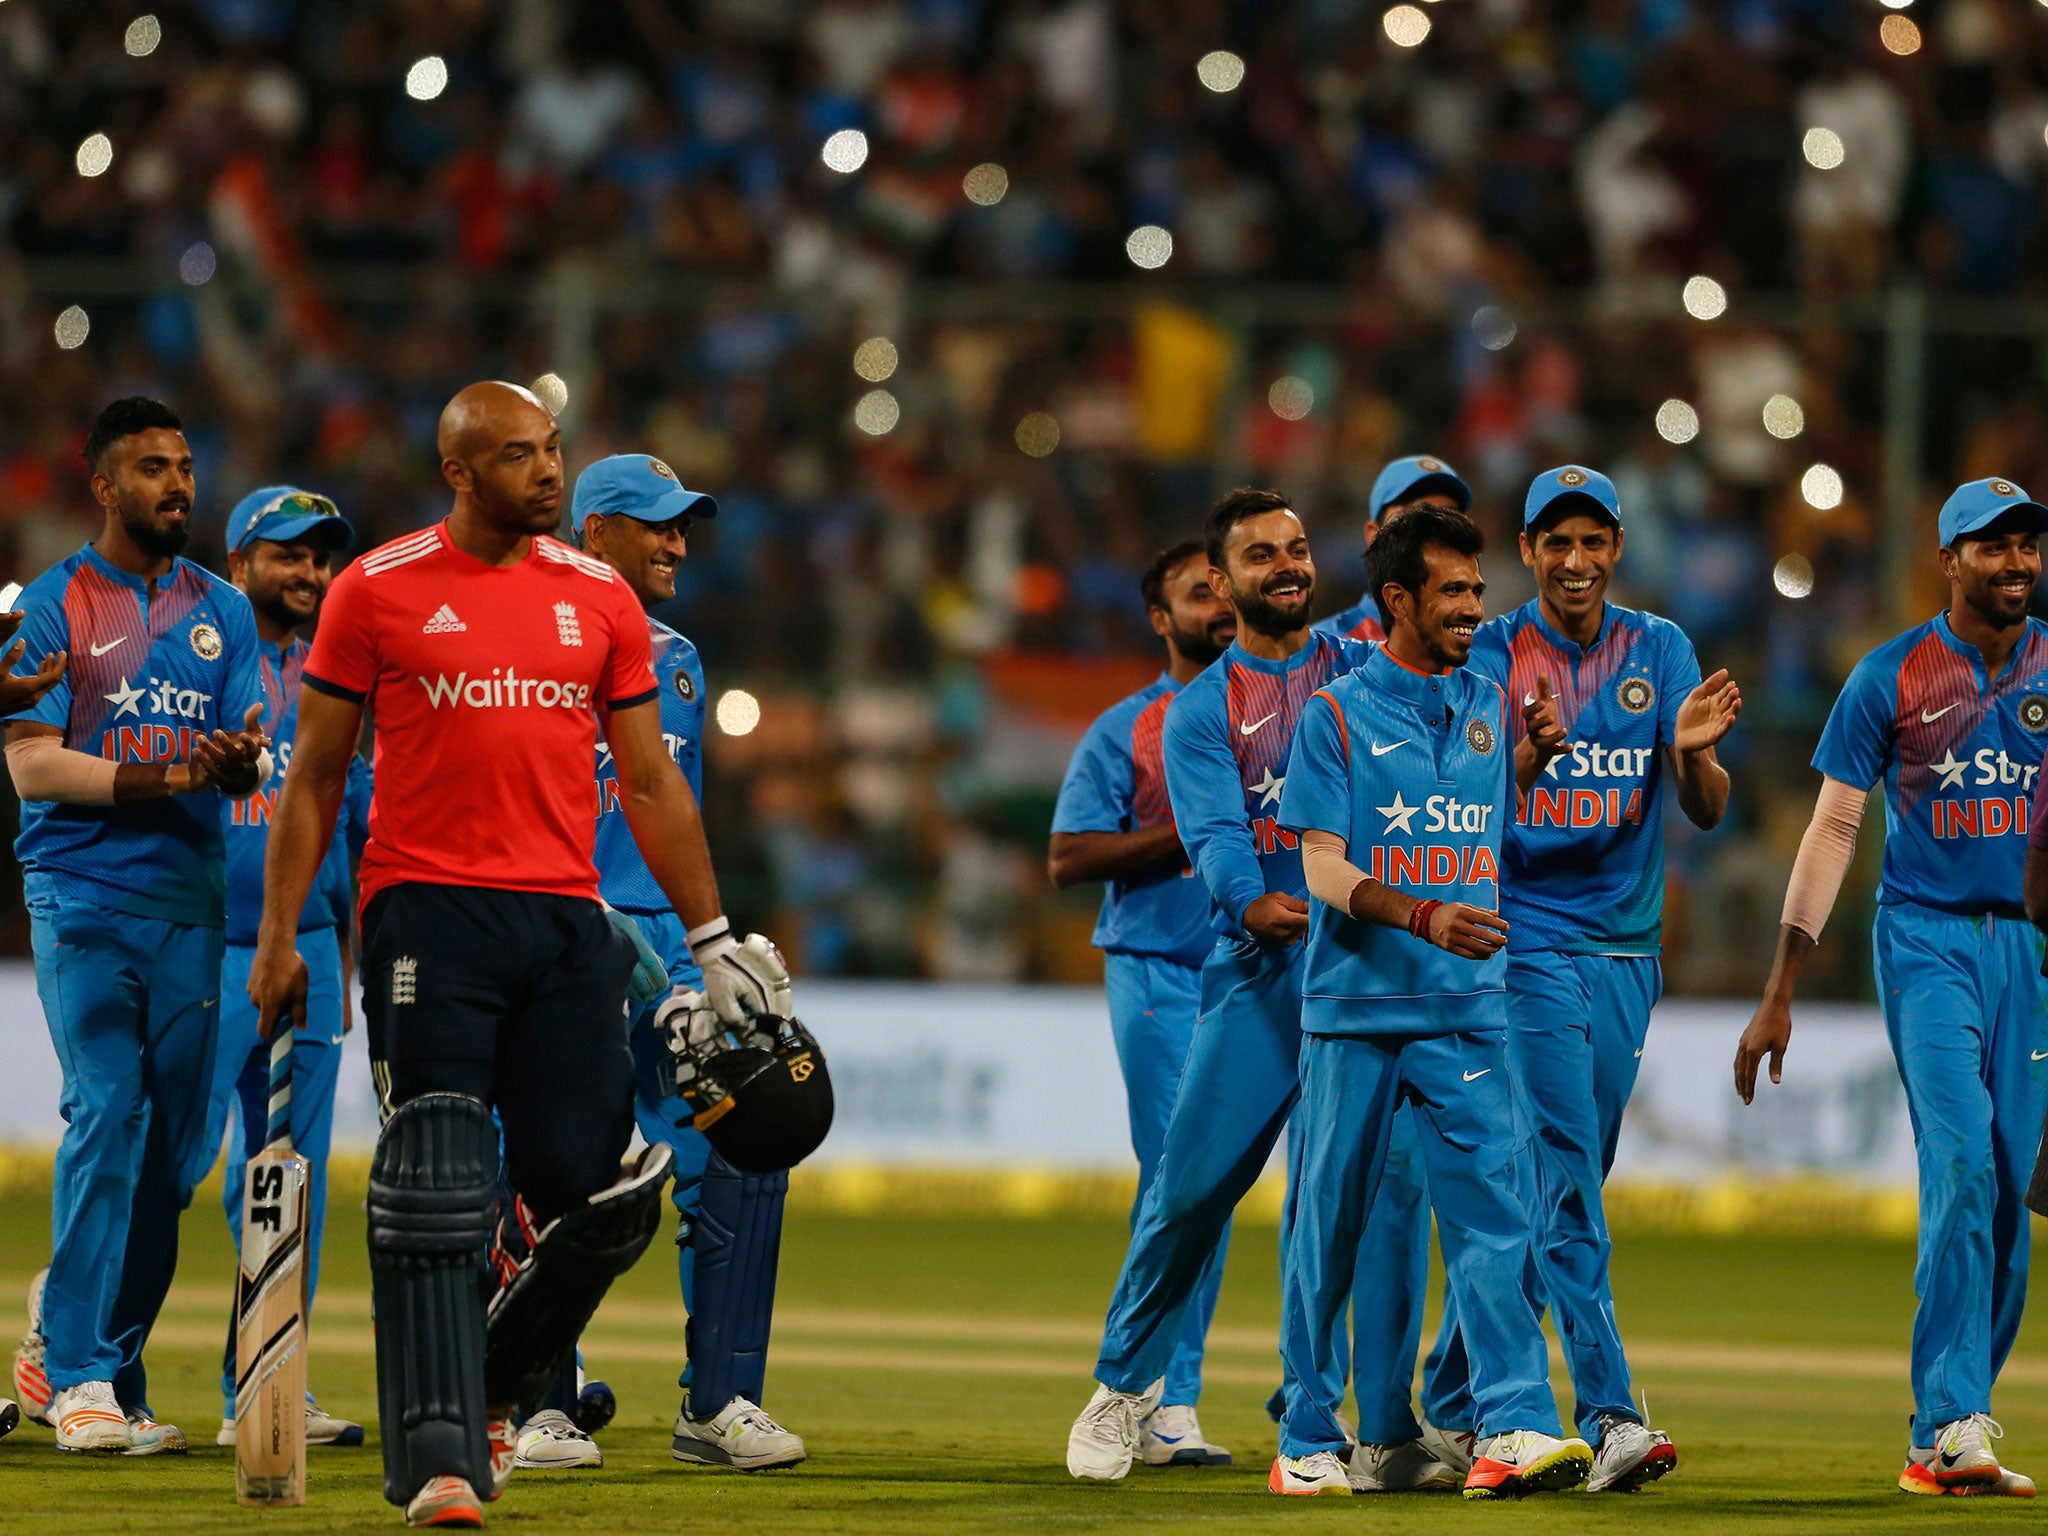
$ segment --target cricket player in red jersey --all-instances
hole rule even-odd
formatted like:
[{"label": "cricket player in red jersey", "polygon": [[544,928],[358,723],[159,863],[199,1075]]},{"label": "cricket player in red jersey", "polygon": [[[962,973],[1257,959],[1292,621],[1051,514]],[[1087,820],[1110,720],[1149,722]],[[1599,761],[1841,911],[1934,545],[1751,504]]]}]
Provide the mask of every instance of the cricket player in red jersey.
[{"label": "cricket player in red jersey", "polygon": [[[365,707],[374,711],[376,783],[360,872],[365,1009],[390,1111],[372,1164],[369,1227],[386,1494],[414,1526],[481,1527],[481,1502],[501,1493],[514,1459],[513,1424],[537,1405],[612,1280],[639,1257],[656,1226],[671,1153],[661,1144],[621,1171],[633,1124],[633,1072],[622,1018],[635,952],[599,901],[589,783],[601,715],[629,828],[655,880],[683,922],[714,1008],[735,1024],[788,988],[778,953],[758,936],[737,944],[722,914],[696,802],[662,739],[647,623],[635,594],[610,567],[546,535],[558,525],[563,483],[558,431],[548,411],[518,386],[483,382],[461,390],[441,417],[439,447],[456,502],[446,522],[374,549],[334,580],[303,680],[292,772],[273,817],[261,928],[248,988],[261,1020],[303,1023],[307,969],[292,947],[298,917],[331,835]],[[490,1107],[502,1119],[505,1168],[531,1219],[532,1254],[486,1306],[477,1285],[497,1213],[499,1138]]]}]

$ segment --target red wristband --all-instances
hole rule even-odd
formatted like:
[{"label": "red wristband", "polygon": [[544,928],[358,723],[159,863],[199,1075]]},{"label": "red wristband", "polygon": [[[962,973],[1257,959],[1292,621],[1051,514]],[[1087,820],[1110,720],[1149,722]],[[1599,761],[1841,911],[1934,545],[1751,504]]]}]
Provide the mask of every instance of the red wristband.
[{"label": "red wristband", "polygon": [[1408,925],[1408,930],[1412,936],[1429,941],[1428,924],[1435,911],[1442,905],[1442,901],[1433,899],[1418,902],[1412,911]]}]

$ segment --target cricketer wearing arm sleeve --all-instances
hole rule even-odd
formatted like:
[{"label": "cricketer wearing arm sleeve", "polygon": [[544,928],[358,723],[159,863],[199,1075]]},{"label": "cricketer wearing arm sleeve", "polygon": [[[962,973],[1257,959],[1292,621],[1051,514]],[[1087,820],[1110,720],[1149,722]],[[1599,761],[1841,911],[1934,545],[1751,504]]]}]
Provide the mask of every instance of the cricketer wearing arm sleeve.
[{"label": "cricketer wearing arm sleeve", "polygon": [[1246,937],[1242,924],[1245,907],[1270,891],[1304,899],[1307,893],[1298,840],[1278,819],[1289,751],[1301,709],[1318,689],[1361,663],[1369,649],[1355,642],[1313,633],[1309,644],[1282,663],[1254,657],[1234,642],[1217,661],[1181,690],[1165,716],[1165,772],[1173,815],[1191,862],[1210,893],[1215,931],[1237,940]]},{"label": "cricketer wearing arm sleeve", "polygon": [[1551,627],[1534,601],[1486,624],[1476,634],[1468,669],[1498,684],[1514,703],[1511,748],[1524,733],[1518,704],[1534,694],[1538,679],[1548,680],[1567,739],[1566,748],[1549,762],[1504,830],[1502,912],[1511,924],[1508,946],[1514,952],[1655,956],[1660,950],[1664,883],[1664,811],[1677,712],[1702,675],[1689,637],[1667,620],[1609,603],[1597,639],[1583,648]]},{"label": "cricketer wearing arm sleeve", "polygon": [[[1165,720],[1180,685],[1164,673],[1156,682],[1110,708],[1085,732],[1063,779],[1051,830],[1055,833],[1130,833],[1174,820],[1166,783]],[[1162,860],[1155,866],[1108,880],[1092,942],[1105,953],[1156,956],[1199,967],[1213,942],[1207,889],[1189,866]]]},{"label": "cricketer wearing arm sleeve", "polygon": [[[1456,901],[1491,909],[1499,906],[1501,831],[1511,804],[1512,752],[1505,747],[1505,697],[1498,685],[1463,668],[1435,676],[1415,673],[1381,651],[1357,672],[1336,680],[1310,700],[1297,731],[1278,814],[1291,832],[1326,831],[1345,840],[1347,860],[1374,880],[1421,900]],[[1505,953],[1476,963],[1415,939],[1406,930],[1358,920],[1319,900],[1311,904],[1302,1019],[1303,1031],[1319,1035],[1440,1034],[1504,1028]]]},{"label": "cricketer wearing arm sleeve", "polygon": [[[249,707],[263,702],[253,615],[241,592],[182,558],[154,586],[113,566],[88,545],[32,583],[23,593],[25,656],[66,649],[73,658],[65,677],[35,704],[11,719],[59,728],[66,748],[123,763],[189,762],[193,745],[217,730],[241,730]],[[176,922],[218,927],[223,923],[225,881],[218,791],[205,791],[107,806],[24,801],[16,853],[24,869],[25,894]]]},{"label": "cricketer wearing arm sleeve", "polygon": [[2048,735],[2048,630],[2035,618],[1995,682],[1988,682],[1978,648],[1956,637],[1944,613],[1877,648],[1856,665],[1832,711],[1811,764],[1822,774],[1861,791],[1883,782],[1887,822],[1878,903],[1918,905],[1952,913],[2022,917],[2021,890],[2031,802]]}]

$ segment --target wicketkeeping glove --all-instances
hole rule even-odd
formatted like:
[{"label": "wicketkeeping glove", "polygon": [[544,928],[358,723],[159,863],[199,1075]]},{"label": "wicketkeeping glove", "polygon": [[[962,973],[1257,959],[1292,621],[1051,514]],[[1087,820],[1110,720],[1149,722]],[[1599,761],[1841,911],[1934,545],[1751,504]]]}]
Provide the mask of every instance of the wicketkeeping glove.
[{"label": "wicketkeeping glove", "polygon": [[659,996],[671,984],[666,964],[649,942],[639,924],[629,914],[607,907],[606,914],[615,928],[632,943],[636,956],[636,963],[629,982],[628,993],[633,1002],[647,1002]]},{"label": "wicketkeeping glove", "polygon": [[734,941],[724,917],[689,934],[693,956],[703,973],[703,990],[719,1018],[732,1027],[744,1026],[752,1017],[766,1015],[789,1017],[792,1009],[790,979],[784,959],[772,941],[757,933],[748,935],[744,941]]}]

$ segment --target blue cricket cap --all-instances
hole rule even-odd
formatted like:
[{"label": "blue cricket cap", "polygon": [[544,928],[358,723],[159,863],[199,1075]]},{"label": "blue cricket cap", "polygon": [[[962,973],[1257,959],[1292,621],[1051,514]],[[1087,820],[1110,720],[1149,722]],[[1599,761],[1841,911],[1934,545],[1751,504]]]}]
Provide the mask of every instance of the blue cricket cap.
[{"label": "blue cricket cap", "polygon": [[331,498],[295,487],[283,485],[261,488],[243,497],[232,510],[227,523],[226,546],[229,551],[242,549],[256,538],[285,544],[304,539],[317,532],[337,554],[353,546],[354,529]]},{"label": "blue cricket cap", "polygon": [[1448,492],[1460,510],[1470,510],[1472,494],[1468,485],[1448,464],[1434,457],[1424,455],[1399,458],[1386,465],[1377,476],[1369,495],[1368,519],[1377,523],[1387,506],[1406,501],[1426,490],[1437,489]]},{"label": "blue cricket cap", "polygon": [[586,467],[578,476],[573,491],[570,516],[572,538],[580,545],[584,520],[590,515],[626,515],[645,523],[663,524],[683,515],[709,518],[717,515],[717,503],[710,495],[684,489],[674,471],[664,461],[647,454],[620,454],[603,458]]},{"label": "blue cricket cap", "polygon": [[1600,512],[1617,526],[1621,526],[1618,495],[1612,481],[1604,474],[1581,465],[1564,465],[1535,476],[1525,499],[1524,530],[1528,529],[1546,512],[1560,503],[1577,500],[1588,504],[1577,510]]},{"label": "blue cricket cap", "polygon": [[1947,499],[1940,510],[1938,526],[1940,543],[1944,547],[1952,546],[1959,538],[1979,533],[2015,511],[2032,514],[2031,523],[2035,530],[2048,529],[2048,507],[2030,498],[2024,490],[2009,480],[1993,477],[1969,482],[1957,488]]}]

